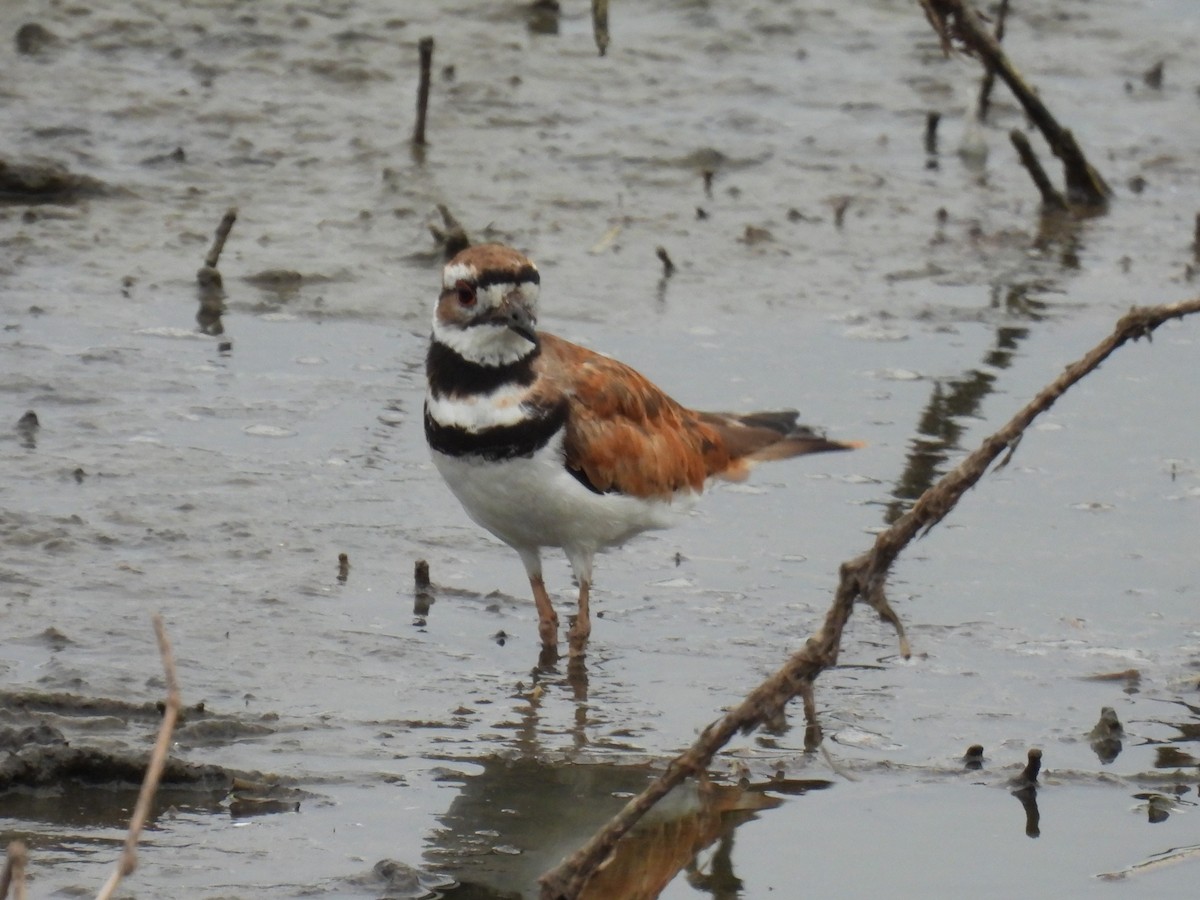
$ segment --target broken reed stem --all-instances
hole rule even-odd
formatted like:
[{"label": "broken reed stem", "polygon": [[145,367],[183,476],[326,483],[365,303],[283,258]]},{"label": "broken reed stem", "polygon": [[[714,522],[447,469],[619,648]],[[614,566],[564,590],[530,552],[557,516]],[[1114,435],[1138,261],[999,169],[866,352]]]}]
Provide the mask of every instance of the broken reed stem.
[{"label": "broken reed stem", "polygon": [[1041,195],[1043,205],[1046,210],[1066,211],[1069,207],[1064,198],[1053,185],[1045,172],[1033,150],[1027,137],[1019,129],[1010,130],[1010,140],[1018,152],[1021,161],[1029,173]]},{"label": "broken reed stem", "polygon": [[592,15],[594,38],[600,56],[605,56],[607,48],[610,42],[610,36],[608,26],[608,0],[592,0]]},{"label": "broken reed stem", "polygon": [[966,0],[920,0],[929,21],[941,39],[944,49],[949,50],[952,38],[957,38],[969,53],[977,54],[985,66],[995,71],[1011,90],[1064,166],[1068,198],[1073,202],[1092,207],[1104,207],[1112,191],[1099,173],[1090,165],[1069,129],[1063,128],[1024,80],[1003,51],[996,37],[987,29]]},{"label": "broken reed stem", "polygon": [[[990,108],[990,96],[995,80],[995,70],[991,65],[985,63],[985,72],[982,80],[979,98],[977,106],[977,119],[981,122],[985,121]],[[994,32],[997,45],[1003,41],[1009,4],[1008,0],[1000,0]]]},{"label": "broken reed stem", "polygon": [[231,207],[226,212],[215,232],[213,243],[204,261],[205,268],[213,269],[217,268],[220,255],[237,217],[237,207]]},{"label": "broken reed stem", "polygon": [[926,153],[930,156],[936,156],[938,152],[938,143],[937,134],[941,116],[941,112],[931,111],[926,114],[926,125],[924,135],[924,148]]},{"label": "broken reed stem", "polygon": [[26,846],[23,841],[15,840],[10,842],[7,848],[5,865],[0,875],[0,900],[7,900],[11,886],[14,900],[26,900],[26,893],[25,870],[28,856]]},{"label": "broken reed stem", "polygon": [[426,560],[421,559],[416,561],[414,568],[414,579],[415,591],[419,593],[428,593],[431,589],[431,584],[430,567]]},{"label": "broken reed stem", "polygon": [[464,249],[472,245],[472,241],[461,224],[445,204],[438,204],[437,208],[442,218],[444,229],[436,226],[431,223],[428,227],[435,241],[442,245],[443,260],[447,262]]},{"label": "broken reed stem", "polygon": [[164,669],[167,687],[167,697],[157,740],[148,765],[135,807],[118,864],[97,896],[97,900],[110,900],[123,878],[134,872],[137,866],[137,845],[144,826],[166,762],[172,734],[181,706],[181,702],[172,650],[161,615],[154,614],[153,622]]},{"label": "broken reed stem", "polygon": [[794,696],[805,695],[821,672],[837,663],[843,631],[858,598],[892,614],[882,590],[885,578],[902,549],[919,534],[929,531],[950,512],[964,493],[975,484],[999,455],[1012,447],[1035,418],[1127,341],[1149,336],[1165,321],[1200,312],[1200,298],[1174,304],[1131,309],[1116,325],[1112,333],[1045,388],[998,431],[983,441],[982,445],[920,496],[914,506],[876,539],[871,549],[841,565],[839,582],[822,627],[784,665],[723,716],[708,726],[690,748],[672,760],[663,774],[631,801],[581,848],[540,879],[542,900],[576,900],[592,874],[607,860],[618,840],[660,799],[688,777],[705,772],[714,755],[739,731],[748,734],[780,711]]},{"label": "broken reed stem", "polygon": [[662,277],[667,280],[675,273],[676,267],[666,248],[662,246],[658,246],[655,251],[657,257],[663,265]]},{"label": "broken reed stem", "polygon": [[417,116],[412,141],[414,145],[422,146],[426,145],[426,121],[429,97],[434,39],[431,35],[419,39],[418,46],[420,58],[420,66],[417,105]]}]

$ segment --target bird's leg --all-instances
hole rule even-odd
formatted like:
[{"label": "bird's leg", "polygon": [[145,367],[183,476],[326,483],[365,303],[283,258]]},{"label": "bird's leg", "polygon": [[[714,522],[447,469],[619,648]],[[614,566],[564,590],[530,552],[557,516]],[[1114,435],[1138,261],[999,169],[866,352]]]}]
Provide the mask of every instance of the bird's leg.
[{"label": "bird's leg", "polygon": [[537,548],[526,548],[516,547],[521,558],[529,579],[539,619],[539,634],[543,647],[544,654],[548,653],[557,658],[558,631],[558,619],[543,580],[540,553]]},{"label": "bird's leg", "polygon": [[558,618],[540,574],[529,577],[539,618],[539,633],[543,646],[548,649],[557,648],[558,638]]},{"label": "bird's leg", "polygon": [[564,548],[579,587],[577,615],[573,618],[569,634],[570,656],[580,656],[584,654],[591,630],[589,604],[592,573],[593,550],[584,548],[570,547]]},{"label": "bird's leg", "polygon": [[581,655],[591,632],[589,608],[590,582],[581,580],[579,587],[578,604],[578,611],[572,622],[569,634],[569,642],[572,655]]}]

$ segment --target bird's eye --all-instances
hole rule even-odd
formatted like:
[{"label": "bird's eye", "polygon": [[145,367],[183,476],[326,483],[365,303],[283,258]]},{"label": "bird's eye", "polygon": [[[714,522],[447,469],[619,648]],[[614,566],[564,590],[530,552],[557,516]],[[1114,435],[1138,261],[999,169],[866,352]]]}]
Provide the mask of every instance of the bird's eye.
[{"label": "bird's eye", "polygon": [[456,296],[460,306],[466,307],[470,307],[474,305],[476,301],[476,290],[474,286],[463,280],[459,280],[455,287]]}]

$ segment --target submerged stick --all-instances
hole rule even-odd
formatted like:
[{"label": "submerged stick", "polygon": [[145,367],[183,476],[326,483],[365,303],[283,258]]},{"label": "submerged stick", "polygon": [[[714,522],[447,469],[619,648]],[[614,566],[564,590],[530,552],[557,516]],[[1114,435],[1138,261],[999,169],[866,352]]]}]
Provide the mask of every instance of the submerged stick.
[{"label": "submerged stick", "polygon": [[655,251],[657,257],[661,262],[663,266],[663,271],[662,275],[664,279],[670,278],[676,272],[676,267],[668,252],[664,246],[658,246]]},{"label": "submerged stick", "polygon": [[608,25],[608,0],[592,0],[592,15],[594,38],[600,56],[605,56],[610,40]]},{"label": "submerged stick", "polygon": [[167,696],[157,740],[148,765],[117,866],[97,896],[97,900],[110,900],[123,878],[135,872],[137,865],[137,845],[144,826],[165,765],[172,734],[181,706],[181,702],[172,650],[161,615],[155,613],[153,621],[167,684]]},{"label": "submerged stick", "polygon": [[238,211],[236,207],[230,207],[225,213],[214,234],[214,240],[204,261],[205,268],[215,270],[227,239],[236,220]]},{"label": "submerged stick", "polygon": [[966,0],[920,0],[929,21],[942,40],[943,48],[949,50],[953,37],[962,44],[967,52],[975,54],[1006,83],[1063,164],[1068,197],[1072,202],[1098,207],[1106,206],[1111,189],[1099,173],[1091,166],[1069,130],[1060,125],[1010,61],[994,35],[984,25]]},{"label": "submerged stick", "polygon": [[1043,205],[1045,209],[1063,211],[1068,210],[1068,205],[1063,197],[1053,185],[1045,172],[1033,150],[1027,137],[1019,129],[1014,129],[1010,131],[1010,140],[1018,152],[1021,161],[1029,173],[1041,195]]},{"label": "submerged stick", "polygon": [[1097,874],[1096,878],[1107,881],[1121,880],[1133,875],[1140,875],[1182,862],[1195,859],[1200,856],[1200,844],[1174,848],[1154,854],[1143,861],[1116,871]]},{"label": "submerged stick", "polygon": [[223,288],[223,279],[217,265],[227,239],[237,218],[237,207],[230,207],[225,213],[214,234],[214,239],[202,266],[197,271],[198,294],[199,306],[196,317],[198,325],[204,334],[215,336],[225,333],[221,318],[225,308],[224,301],[226,295]]},{"label": "submerged stick", "polygon": [[1149,336],[1165,321],[1200,312],[1200,297],[1175,304],[1132,309],[1118,321],[1112,333],[1042,390],[1006,424],[929,489],[924,492],[911,509],[877,537],[871,549],[842,564],[838,586],[822,627],[784,665],[726,714],[708,726],[690,748],[669,763],[665,772],[634,798],[577,852],[540,878],[542,900],[575,900],[595,871],[607,860],[618,840],[667,793],[687,778],[705,772],[714,755],[739,731],[749,733],[778,714],[791,698],[806,693],[821,672],[837,663],[843,630],[858,599],[893,614],[882,589],[891,566],[910,541],[937,525],[1001,454],[1013,446],[1034,419],[1126,342]]},{"label": "submerged stick", "polygon": [[420,39],[418,43],[418,48],[420,56],[420,66],[417,105],[417,114],[412,141],[414,145],[422,146],[426,145],[426,121],[429,97],[434,38],[429,35]]},{"label": "submerged stick", "polygon": [[430,576],[430,567],[426,560],[421,559],[416,561],[414,568],[414,605],[413,612],[415,616],[420,617],[428,616],[431,608],[436,599]]},{"label": "submerged stick", "polygon": [[926,125],[924,133],[924,148],[927,154],[931,156],[936,156],[938,152],[938,143],[937,134],[941,116],[941,112],[931,111],[926,114]]}]

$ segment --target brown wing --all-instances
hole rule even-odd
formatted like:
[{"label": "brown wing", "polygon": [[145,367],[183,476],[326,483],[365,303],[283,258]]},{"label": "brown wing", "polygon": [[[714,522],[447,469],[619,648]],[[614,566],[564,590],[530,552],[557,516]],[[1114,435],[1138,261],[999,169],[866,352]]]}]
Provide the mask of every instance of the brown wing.
[{"label": "brown wing", "polygon": [[726,471],[732,462],[718,429],[698,414],[678,404],[638,372],[620,362],[543,332],[538,369],[550,389],[567,396],[569,411],[565,446],[567,466],[599,492],[618,492],[644,498],[667,497],[680,490],[701,490],[707,477]]},{"label": "brown wing", "polygon": [[637,371],[620,362],[544,332],[540,335],[542,352],[536,364],[551,403],[565,395],[569,408],[565,445],[566,463],[575,475],[598,492],[618,492],[644,498],[667,497],[681,490],[700,491],[710,476],[740,481],[755,463],[814,453],[853,449],[861,443],[833,441],[798,423],[796,411],[738,414],[697,412],[678,404]]}]

